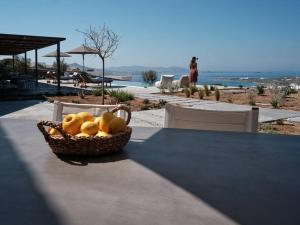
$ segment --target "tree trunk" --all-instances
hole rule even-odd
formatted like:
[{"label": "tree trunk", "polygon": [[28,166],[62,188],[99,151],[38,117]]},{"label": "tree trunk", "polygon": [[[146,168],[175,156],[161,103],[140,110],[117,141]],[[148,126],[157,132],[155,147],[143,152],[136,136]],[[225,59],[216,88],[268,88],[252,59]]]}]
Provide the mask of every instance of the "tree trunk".
[{"label": "tree trunk", "polygon": [[104,58],[102,58],[102,63],[103,67],[102,74],[102,105],[106,104],[104,102],[105,97],[104,94],[104,78],[105,64]]}]

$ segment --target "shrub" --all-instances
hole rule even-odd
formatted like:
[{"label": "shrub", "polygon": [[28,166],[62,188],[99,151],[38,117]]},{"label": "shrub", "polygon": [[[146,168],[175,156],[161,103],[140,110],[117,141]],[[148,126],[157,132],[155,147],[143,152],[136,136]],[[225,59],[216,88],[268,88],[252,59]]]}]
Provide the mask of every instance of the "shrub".
[{"label": "shrub", "polygon": [[148,70],[150,71],[146,71],[142,72],[143,80],[146,84],[148,84],[152,86],[157,79],[157,72],[152,70]]},{"label": "shrub", "polygon": [[144,99],[143,102],[143,104],[149,104],[150,103],[149,99]]},{"label": "shrub", "polygon": [[150,109],[149,105],[142,105],[140,108],[140,110],[149,110]]},{"label": "shrub", "polygon": [[[100,87],[92,87],[91,94],[94,96],[102,96],[102,88]],[[108,91],[104,90],[104,94],[107,94],[107,92]]]},{"label": "shrub", "polygon": [[211,85],[210,86],[210,91],[215,91],[215,86]]},{"label": "shrub", "polygon": [[112,97],[117,103],[124,102],[131,100],[134,100],[134,94],[131,93],[127,91],[119,90],[110,90],[109,92],[108,90],[108,95]]},{"label": "shrub", "polygon": [[190,94],[193,95],[194,95],[194,93],[198,91],[198,88],[196,86],[192,85],[191,85],[189,89],[190,89]]},{"label": "shrub", "polygon": [[[243,85],[239,85],[239,88],[242,89],[243,87]],[[227,86],[228,85],[224,86],[227,87]]]},{"label": "shrub", "polygon": [[283,97],[285,97],[291,94],[294,94],[299,92],[297,90],[292,88],[293,87],[287,86],[289,87],[285,87],[281,89],[281,90]]},{"label": "shrub", "polygon": [[198,93],[199,99],[203,99],[204,97],[204,95],[205,93],[203,88],[199,88],[198,91]]},{"label": "shrub", "polygon": [[185,87],[184,90],[184,92],[187,98],[191,97],[190,96],[190,91],[188,87]]},{"label": "shrub", "polygon": [[256,104],[256,91],[254,89],[250,89],[250,91],[248,93],[248,99],[249,101],[248,100],[249,105],[255,106]]},{"label": "shrub", "polygon": [[159,105],[161,106],[165,106],[167,102],[167,101],[163,99],[159,99]]},{"label": "shrub", "polygon": [[270,102],[274,109],[275,108],[279,108],[280,102],[280,98],[279,100],[278,96],[273,96],[271,100],[271,102]]},{"label": "shrub", "polygon": [[152,107],[155,109],[161,109],[162,108],[160,104],[159,103],[155,104],[157,103],[153,103]]},{"label": "shrub", "polygon": [[215,88],[215,92],[214,92],[216,100],[217,101],[221,100],[220,99],[220,95],[221,96],[220,92],[218,88]]},{"label": "shrub", "polygon": [[285,89],[280,89],[276,83],[272,85],[270,91],[272,95],[272,98],[270,102],[273,107],[275,108],[279,108],[279,106],[283,103],[285,96],[286,98],[287,92],[286,93]]},{"label": "shrub", "polygon": [[276,124],[279,125],[284,125],[285,124],[283,119],[278,119],[277,121],[276,119]]},{"label": "shrub", "polygon": [[80,89],[77,94],[78,94],[78,97],[82,99],[86,98],[85,97],[85,94],[83,90],[81,89]]},{"label": "shrub", "polygon": [[263,95],[265,93],[264,86],[262,85],[257,85],[257,88],[256,86],[258,93],[258,95]]},{"label": "shrub", "polygon": [[211,92],[210,91],[208,88],[208,87],[205,83],[204,88],[204,89],[206,96],[209,96]]}]

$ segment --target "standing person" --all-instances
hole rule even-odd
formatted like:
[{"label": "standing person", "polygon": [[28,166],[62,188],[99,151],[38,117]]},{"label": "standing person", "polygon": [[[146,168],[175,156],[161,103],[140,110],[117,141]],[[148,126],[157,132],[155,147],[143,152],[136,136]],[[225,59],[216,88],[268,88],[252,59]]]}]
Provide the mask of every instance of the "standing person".
[{"label": "standing person", "polygon": [[193,58],[192,56],[192,59],[189,65],[190,72],[189,73],[189,80],[192,85],[196,85],[198,76],[197,62],[195,62],[199,59],[198,58],[194,56]]}]

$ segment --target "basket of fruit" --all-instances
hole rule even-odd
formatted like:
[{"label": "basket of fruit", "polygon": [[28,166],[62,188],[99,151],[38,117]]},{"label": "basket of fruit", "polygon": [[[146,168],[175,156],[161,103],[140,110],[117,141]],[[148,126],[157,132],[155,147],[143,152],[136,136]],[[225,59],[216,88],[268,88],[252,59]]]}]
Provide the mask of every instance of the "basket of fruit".
[{"label": "basket of fruit", "polygon": [[[131,112],[129,108],[123,105],[120,105],[109,112],[102,113],[101,116],[94,119],[92,115],[87,112],[81,112],[77,114],[69,114],[64,117],[62,123],[56,124],[50,121],[41,121],[37,123],[39,129],[55,154],[60,155],[101,155],[119,151],[127,144],[130,138],[132,131],[131,127],[127,126],[129,124],[131,117]],[[119,110],[123,110],[127,112],[127,118],[126,122],[123,118],[114,116],[113,114]]]}]

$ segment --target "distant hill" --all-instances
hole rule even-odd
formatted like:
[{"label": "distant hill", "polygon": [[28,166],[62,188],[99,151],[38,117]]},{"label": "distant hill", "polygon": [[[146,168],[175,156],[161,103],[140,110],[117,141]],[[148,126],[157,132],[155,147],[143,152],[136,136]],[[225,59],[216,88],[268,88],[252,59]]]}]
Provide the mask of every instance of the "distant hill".
[{"label": "distant hill", "polygon": [[[133,65],[135,66],[125,66],[113,67],[109,67],[106,69],[107,73],[112,74],[122,74],[133,75],[137,75],[141,74],[141,72],[149,70],[153,70],[157,72],[159,74],[186,74],[188,73],[188,69],[187,68],[179,67],[152,67]],[[76,63],[73,63],[68,65],[72,68],[78,68],[82,70],[82,66],[80,64]],[[102,70],[101,68],[97,68],[85,67],[86,70],[91,69],[93,69],[101,74]]]}]

